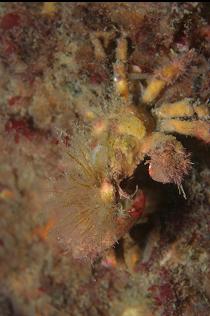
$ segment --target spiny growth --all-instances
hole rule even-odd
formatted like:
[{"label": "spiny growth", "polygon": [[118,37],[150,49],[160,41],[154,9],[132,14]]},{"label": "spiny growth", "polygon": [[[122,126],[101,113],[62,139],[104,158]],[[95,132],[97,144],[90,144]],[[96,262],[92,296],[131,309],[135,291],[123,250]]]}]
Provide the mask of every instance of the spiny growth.
[{"label": "spiny growth", "polygon": [[71,143],[71,148],[67,150],[67,158],[69,168],[62,177],[55,182],[54,186],[54,205],[55,213],[54,211],[55,226],[51,231],[49,237],[54,243],[57,237],[59,243],[65,252],[71,253],[74,258],[94,258],[95,256],[111,246],[133,225],[135,218],[123,209],[123,215],[121,212],[124,206],[124,202],[119,196],[115,185],[110,177],[109,171],[108,156],[107,149],[100,145],[94,145],[90,140],[89,135],[82,132],[78,133],[76,131]]}]

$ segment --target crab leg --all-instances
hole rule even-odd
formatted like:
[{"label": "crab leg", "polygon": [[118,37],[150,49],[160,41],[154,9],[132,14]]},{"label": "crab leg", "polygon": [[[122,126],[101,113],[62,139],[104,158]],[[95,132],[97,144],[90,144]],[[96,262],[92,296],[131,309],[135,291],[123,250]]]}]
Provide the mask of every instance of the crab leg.
[{"label": "crab leg", "polygon": [[155,108],[154,112],[158,120],[157,127],[159,131],[164,132],[173,133],[177,133],[194,137],[201,139],[208,144],[210,141],[210,118],[209,111],[207,105],[203,104],[192,104],[191,99],[184,99],[174,103],[165,103],[156,109]]},{"label": "crab leg", "polygon": [[184,99],[182,100],[177,102],[171,103],[163,103],[161,106],[154,110],[154,112],[158,119],[164,119],[182,117],[191,117],[194,115],[194,111],[193,107],[190,102],[190,99]]},{"label": "crab leg", "polygon": [[99,61],[103,61],[105,60],[107,56],[105,50],[108,46],[110,42],[115,36],[115,32],[113,31],[108,32],[104,31],[97,31],[90,34],[90,39],[92,44],[94,48],[95,54],[95,58]]},{"label": "crab leg", "polygon": [[208,106],[204,104],[197,104],[195,103],[193,104],[191,99],[187,98],[186,98],[179,101],[172,103],[164,103],[153,111],[157,118],[158,119],[162,119],[183,118],[197,118],[203,120],[209,120],[210,118]]},{"label": "crab leg", "polygon": [[179,119],[167,119],[169,120],[164,120],[160,122],[159,129],[162,132],[178,133],[180,134],[187,135],[193,137],[195,137],[202,140],[206,143],[210,143],[210,122],[208,121],[199,120],[187,121],[182,121]]},{"label": "crab leg", "polygon": [[127,99],[129,94],[128,84],[127,77],[127,70],[126,66],[127,60],[127,51],[128,49],[127,44],[128,46],[127,40],[123,34],[118,40],[116,52],[116,62],[114,66],[114,79],[116,92],[121,96]]},{"label": "crab leg", "polygon": [[185,72],[186,68],[192,60],[194,56],[194,52],[192,49],[180,58],[169,64],[160,69],[151,79],[149,83],[142,96],[142,100],[145,104],[149,104],[153,102],[161,93],[168,85],[170,85],[177,79]]},{"label": "crab leg", "polygon": [[94,48],[95,54],[95,56],[98,61],[102,61],[106,58],[106,54],[102,44],[99,38],[93,33],[94,34],[90,34],[90,39]]}]

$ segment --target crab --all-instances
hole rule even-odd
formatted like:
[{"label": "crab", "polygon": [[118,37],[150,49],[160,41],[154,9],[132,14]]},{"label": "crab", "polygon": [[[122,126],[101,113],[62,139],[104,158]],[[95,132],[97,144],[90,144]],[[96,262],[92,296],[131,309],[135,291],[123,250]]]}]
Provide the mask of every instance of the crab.
[{"label": "crab", "polygon": [[132,91],[132,82],[128,82],[127,65],[127,57],[128,43],[125,35],[122,35],[118,40],[116,52],[116,61],[114,65],[114,81],[116,94],[122,98],[118,106],[113,106],[112,111],[102,117],[96,118],[92,123],[92,134],[97,138],[96,143],[106,147],[109,161],[109,167],[112,175],[111,178],[119,185],[120,180],[131,176],[137,166],[147,157],[146,164],[149,164],[149,174],[153,180],[163,183],[175,183],[181,192],[185,195],[182,185],[183,177],[187,175],[191,167],[190,155],[186,151],[180,142],[170,133],[177,133],[198,138],[206,143],[210,143],[210,118],[208,105],[193,100],[189,98],[185,98],[172,103],[164,103],[155,108],[155,103],[164,92],[168,85],[172,85],[187,69],[196,54],[193,50],[189,51],[157,71],[150,79],[145,89],[142,89],[142,95],[140,101],[135,106],[129,91],[129,85]]},{"label": "crab", "polygon": [[[142,91],[142,95],[139,103],[135,107],[129,94],[129,86],[126,73],[127,49],[127,41],[124,35],[118,41],[116,57],[116,62],[114,66],[114,79],[116,92],[125,100],[125,106],[121,108],[121,114],[117,113],[117,117],[110,119],[110,130],[115,131],[114,140],[110,146],[113,152],[111,163],[115,172],[120,159],[122,159],[117,173],[126,176],[130,176],[133,172],[136,160],[138,165],[146,156],[150,157],[149,164],[149,175],[156,181],[164,183],[176,183],[180,188],[184,176],[188,173],[191,163],[188,155],[181,143],[170,133],[177,133],[198,138],[206,143],[210,143],[210,118],[208,105],[195,102],[191,99],[187,98],[171,103],[164,103],[157,107],[154,106],[158,98],[168,86],[173,84],[184,72],[195,56],[195,52],[191,50],[160,69],[151,77],[146,88]],[[132,141],[126,141],[126,138],[133,137],[133,147],[132,152],[129,147],[132,143]],[[122,153],[117,155],[117,151]]]},{"label": "crab", "polygon": [[[139,187],[131,194],[125,193],[121,187],[122,180],[131,177],[139,164],[143,162],[149,165],[149,174],[153,180],[163,183],[175,183],[185,195],[182,185],[183,180],[191,168],[190,155],[172,133],[177,133],[198,138],[206,143],[210,143],[210,135],[209,110],[207,105],[186,98],[172,103],[165,103],[155,107],[156,102],[166,88],[174,83],[186,70],[195,56],[195,52],[191,50],[159,69],[149,80],[146,88],[143,88],[140,100],[134,104],[131,92],[133,88],[133,82],[128,80],[127,62],[128,56],[128,43],[125,33],[117,40],[116,55],[116,61],[114,65],[114,83],[113,102],[101,111],[97,112],[97,110],[88,112],[89,123],[76,129],[71,140],[71,145],[67,152],[69,165],[63,177],[56,182],[55,195],[55,225],[51,231],[50,235],[53,239],[57,239],[65,252],[69,252],[76,258],[84,258],[93,259],[114,245],[121,237],[125,235],[138,219],[143,215],[145,207],[145,196]],[[97,41],[97,51],[104,51],[100,47],[100,41]],[[63,186],[66,190],[59,190]]]}]

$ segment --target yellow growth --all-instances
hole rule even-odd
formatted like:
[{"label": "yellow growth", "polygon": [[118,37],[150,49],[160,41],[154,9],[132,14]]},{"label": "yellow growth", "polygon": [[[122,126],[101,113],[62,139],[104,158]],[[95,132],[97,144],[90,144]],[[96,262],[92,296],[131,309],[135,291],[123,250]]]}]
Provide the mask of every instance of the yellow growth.
[{"label": "yellow growth", "polygon": [[116,50],[116,56],[118,61],[125,63],[127,62],[127,41],[125,37],[121,37],[118,41],[118,44]]},{"label": "yellow growth", "polygon": [[125,261],[126,265],[128,269],[131,273],[135,272],[135,268],[136,268],[138,262],[140,261],[141,257],[141,252],[139,246],[135,245],[134,245],[128,249],[125,250],[125,255],[124,253]]},{"label": "yellow growth", "polygon": [[128,85],[127,81],[124,77],[123,79],[117,80],[116,81],[115,85],[117,93],[121,96],[127,99],[129,94]]},{"label": "yellow growth", "polygon": [[113,185],[109,182],[110,181],[104,180],[102,184],[100,189],[100,193],[102,201],[108,203],[106,202],[110,203],[110,202],[112,203],[114,199],[114,189]]},{"label": "yellow growth", "polygon": [[209,111],[208,106],[204,105],[197,105],[199,106],[195,106],[194,109],[195,112],[199,118],[209,118]]},{"label": "yellow growth", "polygon": [[174,132],[185,135],[193,136],[201,139],[208,143],[210,142],[210,124],[209,122],[199,121],[191,121],[193,122],[187,121],[181,121],[178,119],[172,119],[170,120],[165,120],[161,123],[161,127],[160,127],[162,131],[170,132]]},{"label": "yellow growth", "polygon": [[133,136],[139,140],[142,140],[146,133],[145,127],[141,121],[140,119],[139,119],[135,116],[131,114],[128,114],[121,117],[118,119],[120,120],[117,127],[117,132],[120,134],[125,135],[129,135]]},{"label": "yellow growth", "polygon": [[127,61],[127,41],[125,37],[121,37],[118,41],[118,43],[116,51],[116,63],[114,66],[114,77],[116,92],[121,96],[127,99],[129,94],[128,84],[127,77],[127,70],[125,65]]},{"label": "yellow growth", "polygon": [[172,80],[179,75],[180,71],[180,68],[176,66],[178,65],[175,63],[168,65],[162,68],[161,72],[160,73],[160,77],[167,82],[168,80],[170,84],[171,79]]},{"label": "yellow growth", "polygon": [[44,2],[42,8],[42,14],[50,16],[54,16],[57,11],[57,6],[56,8],[57,3],[55,2]]},{"label": "yellow growth", "polygon": [[173,119],[169,120],[166,120],[162,122],[161,126],[161,130],[173,132],[175,132],[187,135],[193,135],[195,126],[194,122],[186,121],[181,121],[178,119]]},{"label": "yellow growth", "polygon": [[150,103],[156,99],[157,97],[165,87],[166,86],[166,82],[165,81],[160,79],[155,79],[155,78],[151,80],[151,81],[145,90],[143,94],[143,95],[142,99],[144,103]]},{"label": "yellow growth", "polygon": [[88,119],[86,120],[91,121],[95,119],[96,117],[95,113],[91,111],[86,111],[84,114],[85,119]]},{"label": "yellow growth", "polygon": [[180,117],[186,117],[193,116],[194,112],[194,111],[188,99],[185,99],[180,101],[172,103],[165,103],[159,107],[156,111],[156,114],[161,118]]}]

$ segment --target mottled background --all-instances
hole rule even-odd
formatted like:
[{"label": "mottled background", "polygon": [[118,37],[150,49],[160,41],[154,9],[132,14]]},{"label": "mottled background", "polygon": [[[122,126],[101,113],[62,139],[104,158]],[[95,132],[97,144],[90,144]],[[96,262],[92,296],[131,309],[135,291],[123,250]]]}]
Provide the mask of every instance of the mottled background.
[{"label": "mottled background", "polygon": [[[116,261],[100,258],[94,263],[76,262],[69,255],[64,256],[54,250],[48,242],[47,235],[51,224],[47,216],[50,206],[48,202],[49,191],[45,187],[66,167],[63,158],[64,152],[60,149],[61,133],[68,147],[68,137],[76,123],[84,120],[84,114],[91,107],[99,107],[103,100],[112,100],[113,63],[115,56],[116,41],[111,38],[105,50],[106,57],[96,56],[91,36],[97,31],[125,31],[130,41],[128,67],[138,66],[141,70],[142,78],[150,76],[158,67],[168,61],[172,51],[178,54],[194,48],[198,54],[189,70],[164,94],[164,100],[172,102],[179,98],[190,97],[208,103],[210,80],[209,70],[210,52],[210,6],[206,3],[97,3],[57,3],[53,6],[40,3],[14,3],[0,3],[0,88],[1,92],[0,109],[0,250],[0,316],[87,316],[154,316],[201,316],[210,316],[210,222],[209,211],[210,195],[209,146],[198,140],[177,136],[191,154],[193,169],[183,183],[187,199],[182,198],[175,185],[157,184],[148,177],[147,166],[141,166],[136,170],[135,179],[148,195],[147,208],[152,212],[145,222],[137,224],[125,238],[115,247]],[[130,252],[133,246],[138,260],[134,267]]]}]

